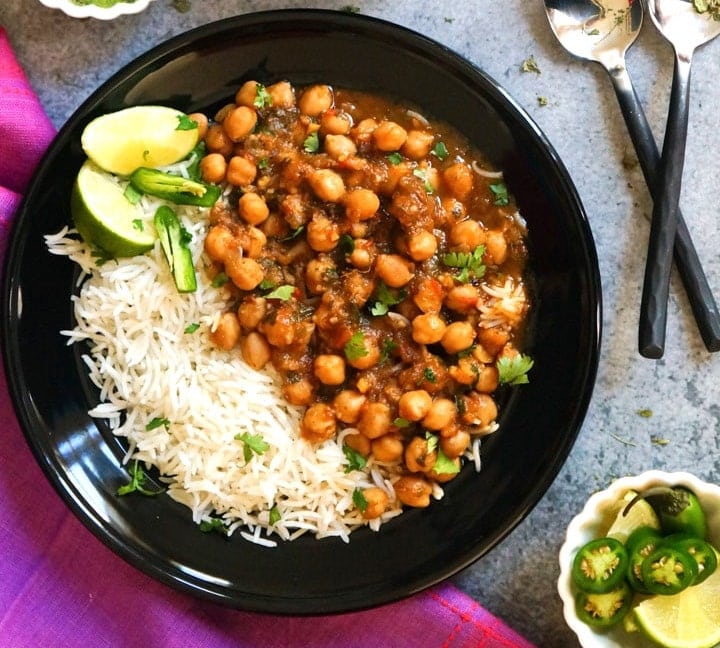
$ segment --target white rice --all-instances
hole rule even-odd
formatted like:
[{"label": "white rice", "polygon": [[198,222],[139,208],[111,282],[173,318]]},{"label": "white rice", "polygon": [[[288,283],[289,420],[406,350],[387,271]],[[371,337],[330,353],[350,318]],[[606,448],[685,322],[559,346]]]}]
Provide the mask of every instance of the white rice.
[{"label": "white rice", "polygon": [[[68,344],[86,342],[90,351],[83,356],[90,378],[100,391],[100,402],[90,410],[90,416],[107,420],[115,435],[128,439],[126,462],[137,459],[167,477],[169,496],[191,508],[193,520],[198,523],[220,515],[231,533],[239,528],[241,537],[264,546],[275,546],[271,533],[287,541],[309,532],[320,538],[334,535],[348,541],[351,530],[365,524],[374,530],[402,512],[391,485],[398,471],[370,460],[364,471],[347,472],[341,436],[315,447],[298,436],[301,409],[286,404],[272,371],[256,372],[242,361],[238,351],[227,352],[217,348],[208,337],[219,314],[226,308],[227,291],[213,287],[204,270],[203,245],[208,220],[201,209],[175,209],[193,239],[191,246],[197,269],[198,291],[188,294],[178,293],[159,244],[147,254],[96,265],[91,252],[68,227],[45,239],[50,252],[68,256],[82,268],[79,295],[73,297],[76,328],[60,332],[68,337]],[[353,490],[374,485],[384,488],[390,496],[390,509],[380,518],[367,522],[352,503]],[[262,437],[270,449],[245,463],[243,442],[234,437],[245,432]],[[168,419],[170,425],[145,429],[154,418]],[[269,517],[273,505],[279,510],[281,520],[270,526]],[[200,324],[194,333],[184,333],[191,324]],[[148,213],[154,213],[154,205],[147,204]]]}]

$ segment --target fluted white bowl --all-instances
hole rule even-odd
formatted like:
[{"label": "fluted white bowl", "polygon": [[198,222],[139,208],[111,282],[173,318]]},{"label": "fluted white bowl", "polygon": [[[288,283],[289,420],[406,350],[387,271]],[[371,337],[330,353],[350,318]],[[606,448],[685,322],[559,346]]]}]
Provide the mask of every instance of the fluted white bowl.
[{"label": "fluted white bowl", "polygon": [[80,5],[76,4],[70,0],[38,0],[44,5],[50,8],[59,9],[69,16],[76,18],[94,18],[102,20],[110,20],[122,15],[139,13],[145,9],[154,0],[136,0],[133,2],[119,2],[110,7],[104,8],[93,4],[87,5]]}]

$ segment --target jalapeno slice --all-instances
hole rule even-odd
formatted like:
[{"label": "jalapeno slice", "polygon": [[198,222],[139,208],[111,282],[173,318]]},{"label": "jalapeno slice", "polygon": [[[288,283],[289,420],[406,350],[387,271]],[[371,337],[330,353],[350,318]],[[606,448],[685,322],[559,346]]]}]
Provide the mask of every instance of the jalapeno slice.
[{"label": "jalapeno slice", "polygon": [[698,567],[698,572],[693,584],[695,585],[700,583],[707,579],[716,569],[718,565],[717,555],[714,549],[707,541],[694,537],[683,534],[674,534],[663,538],[663,544],[683,550],[690,554],[696,560]]},{"label": "jalapeno slice", "polygon": [[637,495],[626,507],[626,512],[640,499],[644,499],[649,502],[657,514],[664,534],[687,533],[695,537],[705,539],[707,531],[707,520],[701,505],[696,495],[687,488],[679,486],[671,487],[660,486],[651,488]]},{"label": "jalapeno slice", "polygon": [[588,625],[600,628],[606,628],[621,622],[632,606],[633,594],[628,584],[623,580],[619,586],[605,593],[578,592],[575,599],[576,607],[576,613],[579,619]]},{"label": "jalapeno slice", "polygon": [[590,593],[606,593],[616,588],[623,580],[627,571],[628,559],[627,551],[621,542],[613,538],[603,537],[589,542],[580,549],[574,559],[571,573],[574,582],[580,590]]},{"label": "jalapeno slice", "polygon": [[641,566],[646,557],[652,553],[664,540],[658,531],[650,527],[640,527],[632,532],[629,536],[626,542],[626,547],[629,559],[627,573],[627,578],[631,586],[635,591],[646,594],[649,593],[642,580]]},{"label": "jalapeno slice", "polygon": [[662,544],[646,557],[641,564],[641,573],[642,583],[649,593],[661,595],[672,595],[680,592],[694,583],[698,573],[698,566],[696,561],[688,552],[673,546],[668,546]]}]

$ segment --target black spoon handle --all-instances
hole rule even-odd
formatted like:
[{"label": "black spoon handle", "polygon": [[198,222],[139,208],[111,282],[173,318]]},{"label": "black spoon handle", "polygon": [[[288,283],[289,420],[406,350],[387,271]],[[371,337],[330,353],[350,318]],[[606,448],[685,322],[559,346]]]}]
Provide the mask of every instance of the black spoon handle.
[{"label": "black spoon handle", "polygon": [[672,88],[662,155],[651,223],[640,313],[639,342],[640,354],[648,358],[660,358],[664,353],[669,287],[673,245],[677,229],[679,200],[681,191],[689,113],[690,59],[676,54]]},{"label": "black spoon handle", "polygon": [[[707,349],[712,352],[720,350],[720,313],[682,213],[678,212],[677,230],[674,243],[674,258],[702,338]],[[661,156],[654,137],[639,99],[625,67],[618,66],[610,71],[612,82],[647,184],[654,199],[656,193]]]}]

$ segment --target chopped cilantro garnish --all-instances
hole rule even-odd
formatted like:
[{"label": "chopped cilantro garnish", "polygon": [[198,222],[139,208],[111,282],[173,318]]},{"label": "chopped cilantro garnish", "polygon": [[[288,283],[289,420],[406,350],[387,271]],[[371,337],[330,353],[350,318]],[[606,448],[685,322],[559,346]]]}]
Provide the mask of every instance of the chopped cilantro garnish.
[{"label": "chopped cilantro garnish", "polygon": [[449,267],[461,269],[456,278],[459,282],[466,283],[473,279],[479,279],[485,274],[485,267],[482,261],[485,250],[485,245],[478,245],[472,253],[454,252],[445,254],[442,258],[443,264]]},{"label": "chopped cilantro garnish", "polygon": [[219,272],[214,278],[211,283],[212,287],[217,288],[221,287],[229,281],[229,277],[223,272]]},{"label": "chopped cilantro garnish", "polygon": [[271,290],[275,288],[276,284],[272,281],[267,279],[263,279],[257,287],[261,290]]},{"label": "chopped cilantro garnish", "polygon": [[258,159],[257,165],[256,165],[258,169],[263,170],[269,167],[270,162],[269,158],[265,157],[264,157],[259,160]]},{"label": "chopped cilantro garnish", "polygon": [[490,190],[491,190],[495,197],[495,201],[494,204],[498,206],[504,206],[509,204],[509,196],[507,188],[503,182],[489,185]]},{"label": "chopped cilantro garnish", "polygon": [[520,72],[532,72],[537,74],[541,73],[540,69],[534,56],[532,55],[523,61],[520,67]]},{"label": "chopped cilantro garnish", "polygon": [[164,427],[169,430],[170,422],[167,418],[160,417],[156,417],[147,423],[145,427],[146,431],[150,431],[156,429],[160,427]]},{"label": "chopped cilantro garnish", "polygon": [[191,323],[184,329],[184,333],[187,334],[191,334],[195,332],[200,328],[200,324],[198,323]]},{"label": "chopped cilantro garnish", "polygon": [[198,127],[198,123],[190,118],[189,115],[181,114],[176,117],[178,117],[178,124],[176,128],[177,131],[183,131],[196,130]]},{"label": "chopped cilantro garnish", "polygon": [[411,424],[409,420],[401,417],[398,417],[393,420],[393,425],[396,427],[401,428],[405,428],[410,426]]},{"label": "chopped cilantro garnish", "polygon": [[296,238],[304,231],[305,227],[304,225],[301,225],[295,229],[287,236],[278,240],[282,242],[286,242],[294,240]]},{"label": "chopped cilantro garnish", "polygon": [[119,487],[117,491],[117,495],[122,496],[135,492],[148,496],[154,496],[164,492],[165,489],[155,490],[150,490],[145,487],[145,483],[147,476],[142,469],[138,460],[135,460],[133,464],[129,469],[129,472],[131,480],[129,484]]},{"label": "chopped cilantro garnish", "polygon": [[368,504],[363,492],[359,488],[355,488],[353,492],[352,499],[355,505],[361,512],[365,512],[367,510]]},{"label": "chopped cilantro garnish", "polygon": [[413,175],[418,178],[423,182],[426,193],[431,194],[433,193],[433,188],[427,177],[426,169],[420,168],[415,168],[413,171]]},{"label": "chopped cilantro garnish", "polygon": [[403,160],[403,156],[398,152],[392,152],[394,153],[389,153],[386,157],[391,164],[396,166],[400,164]]},{"label": "chopped cilantro garnish", "polygon": [[228,535],[228,529],[221,518],[215,517],[211,517],[207,520],[202,520],[199,525],[200,531],[207,533],[212,532],[216,532],[226,536]]},{"label": "chopped cilantro garnish", "polygon": [[528,356],[523,354],[514,356],[510,358],[504,356],[498,360],[496,364],[498,371],[500,384],[514,385],[527,384],[529,381],[527,374],[534,364],[532,359]]},{"label": "chopped cilantro garnish", "polygon": [[407,297],[407,290],[402,290],[395,292],[391,291],[383,281],[380,281],[374,293],[374,300],[370,309],[371,314],[375,316],[385,316],[389,311],[391,306],[399,304]]},{"label": "chopped cilantro garnish", "polygon": [[445,143],[441,141],[436,143],[431,153],[436,156],[440,161],[444,160],[448,157],[449,153]]},{"label": "chopped cilantro garnish", "polygon": [[317,131],[307,136],[303,143],[303,147],[306,153],[318,153],[320,146],[319,137]]},{"label": "chopped cilantro garnish", "polygon": [[344,352],[347,359],[351,361],[359,359],[368,355],[369,353],[365,345],[365,338],[362,331],[356,331],[344,346]]},{"label": "chopped cilantro garnish", "polygon": [[243,450],[245,462],[248,463],[252,458],[253,454],[261,455],[270,448],[269,444],[265,441],[261,435],[254,435],[246,432],[235,435],[235,439],[243,442],[244,446]]},{"label": "chopped cilantro garnish", "polygon": [[343,234],[340,238],[338,242],[338,247],[340,251],[346,255],[351,255],[355,248],[355,241],[353,237],[348,234]]},{"label": "chopped cilantro garnish", "polygon": [[256,92],[253,104],[255,108],[260,109],[267,107],[272,106],[272,98],[266,87],[262,84],[258,83],[256,85]]},{"label": "chopped cilantro garnish", "polygon": [[279,522],[281,518],[281,514],[279,509],[277,505],[274,505],[269,512],[269,523],[271,526]]},{"label": "chopped cilantro garnish", "polygon": [[271,292],[264,296],[265,298],[270,299],[276,299],[280,300],[285,301],[289,300],[293,295],[296,289],[296,287],[292,285],[283,285],[276,288]]},{"label": "chopped cilantro garnish", "polygon": [[427,444],[427,450],[428,454],[432,453],[437,449],[439,440],[438,437],[430,432],[426,432],[425,437]]},{"label": "chopped cilantro garnish", "polygon": [[437,456],[435,463],[433,466],[433,471],[437,474],[455,474],[459,472],[460,468],[458,464],[447,456],[441,449],[438,449]]},{"label": "chopped cilantro garnish", "polygon": [[424,379],[431,383],[435,383],[437,378],[435,373],[430,367],[426,367],[423,372],[423,375]]},{"label": "chopped cilantro garnish", "polygon": [[345,468],[346,473],[356,470],[361,470],[365,467],[367,462],[364,456],[349,446],[345,444],[342,449],[347,460],[347,464]]},{"label": "chopped cilantro garnish", "polygon": [[397,343],[391,339],[385,338],[382,343],[381,349],[380,362],[381,363],[385,362],[390,356],[398,347]]}]

